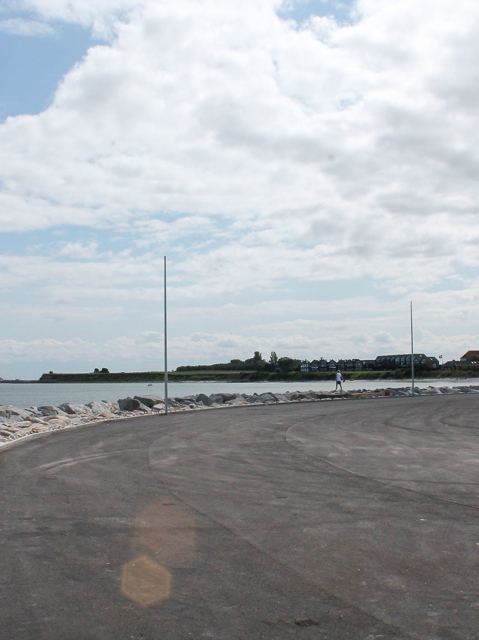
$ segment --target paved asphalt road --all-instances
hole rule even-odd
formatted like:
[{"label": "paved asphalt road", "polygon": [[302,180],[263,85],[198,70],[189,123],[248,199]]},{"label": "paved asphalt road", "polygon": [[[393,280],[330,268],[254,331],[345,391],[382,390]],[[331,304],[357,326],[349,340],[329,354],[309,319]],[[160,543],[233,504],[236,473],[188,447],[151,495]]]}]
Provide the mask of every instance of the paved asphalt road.
[{"label": "paved asphalt road", "polygon": [[332,640],[479,639],[479,395],[434,397],[335,401],[190,412],[111,422],[46,435],[0,450],[1,522],[0,573],[0,640],[187,640],[328,639]]}]

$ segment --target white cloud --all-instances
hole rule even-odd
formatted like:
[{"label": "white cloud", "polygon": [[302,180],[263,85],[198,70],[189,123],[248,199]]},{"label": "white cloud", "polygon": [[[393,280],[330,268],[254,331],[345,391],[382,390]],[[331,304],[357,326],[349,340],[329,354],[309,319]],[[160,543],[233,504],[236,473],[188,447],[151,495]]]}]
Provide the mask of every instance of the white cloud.
[{"label": "white cloud", "polygon": [[[280,356],[312,359],[319,357],[331,358],[352,357],[366,358],[391,353],[409,353],[408,336],[401,340],[387,331],[369,331],[350,334],[343,333],[326,335],[319,333],[308,336],[301,332],[285,334],[279,326],[279,335],[244,335],[228,332],[209,333],[201,332],[174,337],[169,341],[168,352],[174,367],[187,364],[207,364],[211,362],[227,362],[231,359],[252,357],[254,351],[259,350],[265,359],[269,359],[270,352],[274,351]],[[90,363],[93,367],[98,362],[106,362],[110,371],[136,370],[139,362],[142,370],[161,370],[163,361],[163,339],[161,334],[149,332],[132,336],[120,336],[104,342],[88,341],[78,338],[68,340],[46,339],[26,341],[0,340],[0,358],[4,364],[34,362],[36,371],[40,365],[47,371],[51,369],[54,361],[65,372],[78,370],[78,363]],[[453,337],[425,332],[415,350],[437,356],[441,353],[445,358],[460,357],[474,342],[476,334],[458,334]],[[84,364],[82,370],[89,370]]]},{"label": "white cloud", "polygon": [[[5,152],[11,159],[10,169],[4,172],[5,195],[14,198],[19,208],[36,209],[35,225],[66,223],[96,224],[153,215],[158,211],[185,212],[241,217],[255,211],[268,229],[270,216],[286,215],[293,234],[306,222],[317,227],[336,219],[336,243],[351,224],[380,225],[386,215],[424,217],[446,213],[462,216],[476,210],[477,186],[468,168],[478,159],[466,136],[472,122],[461,122],[456,112],[447,111],[440,96],[429,88],[436,72],[427,61],[443,48],[442,32],[423,50],[424,29],[414,28],[399,40],[377,35],[380,25],[398,31],[385,8],[354,26],[335,30],[330,47],[316,40],[310,30],[294,31],[274,15],[274,4],[265,3],[257,10],[247,3],[242,19],[228,3],[200,4],[183,2],[150,3],[119,29],[119,39],[112,45],[92,48],[85,62],[67,76],[50,110],[38,117],[14,119],[2,128]],[[33,135],[39,143],[25,152],[24,146]],[[32,221],[20,216],[15,219],[19,229]],[[416,55],[405,58],[401,52],[412,47]],[[387,243],[393,238],[391,231],[381,234]],[[402,223],[411,231],[411,219]],[[388,58],[382,55],[387,42]]]},{"label": "white cloud", "polygon": [[76,242],[67,242],[61,243],[58,252],[60,256],[72,259],[94,259],[97,255],[98,243],[92,241],[87,244]]},{"label": "white cloud", "polygon": [[0,32],[2,32],[14,35],[29,36],[42,36],[54,34],[54,29],[48,23],[31,20],[27,20],[19,18],[10,18],[12,19],[0,20]]},{"label": "white cloud", "polygon": [[70,340],[63,342],[53,339],[42,339],[25,342],[13,340],[0,340],[0,353],[3,362],[7,363],[25,360],[43,361],[60,359],[64,361],[73,360],[92,353],[96,346],[81,339]]}]

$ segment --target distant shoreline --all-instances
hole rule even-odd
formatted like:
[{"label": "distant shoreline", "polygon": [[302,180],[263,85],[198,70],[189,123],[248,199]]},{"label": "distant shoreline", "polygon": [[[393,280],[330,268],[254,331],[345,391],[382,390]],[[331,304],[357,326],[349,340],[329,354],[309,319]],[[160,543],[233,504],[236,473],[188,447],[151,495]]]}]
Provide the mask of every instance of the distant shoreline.
[{"label": "distant shoreline", "polygon": [[[168,381],[173,382],[235,382],[239,383],[266,382],[295,382],[334,381],[336,372],[292,372],[286,373],[251,371],[210,371],[179,372],[173,371],[168,373]],[[89,373],[53,373],[43,374],[39,380],[0,380],[0,383],[17,384],[26,384],[39,383],[43,384],[62,383],[155,383],[164,382],[164,372],[150,371],[149,372]],[[364,380],[373,381],[400,380],[411,381],[410,370],[378,371],[343,372],[344,379],[351,382]],[[475,371],[462,370],[454,372],[449,370],[443,371],[417,372],[416,380],[459,379],[471,379],[479,377],[479,373]]]}]

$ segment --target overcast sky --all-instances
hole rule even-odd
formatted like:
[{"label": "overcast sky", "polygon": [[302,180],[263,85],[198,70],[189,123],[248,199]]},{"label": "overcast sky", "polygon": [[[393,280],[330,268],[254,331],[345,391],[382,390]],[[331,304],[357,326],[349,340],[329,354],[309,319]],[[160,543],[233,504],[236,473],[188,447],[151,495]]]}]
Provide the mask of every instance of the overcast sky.
[{"label": "overcast sky", "polygon": [[414,301],[415,351],[450,359],[479,346],[479,138],[479,4],[466,0],[286,0],[3,0],[0,11],[0,244],[0,377],[33,378],[45,371],[161,370],[163,366],[163,255],[168,257],[170,366],[250,358],[255,350],[298,358],[366,358],[409,351],[409,300]]}]

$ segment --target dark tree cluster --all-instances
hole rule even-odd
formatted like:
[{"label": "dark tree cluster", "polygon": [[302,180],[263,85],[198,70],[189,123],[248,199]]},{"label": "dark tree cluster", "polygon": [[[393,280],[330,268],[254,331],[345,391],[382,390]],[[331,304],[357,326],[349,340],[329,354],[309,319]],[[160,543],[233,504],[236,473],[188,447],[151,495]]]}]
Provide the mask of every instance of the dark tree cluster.
[{"label": "dark tree cluster", "polygon": [[272,372],[283,373],[295,371],[300,371],[301,360],[294,359],[287,357],[282,357],[278,358],[277,353],[273,351],[270,356],[269,361],[264,360],[260,351],[255,351],[253,357],[243,361],[239,359],[233,359],[228,363],[220,363],[209,365],[202,365],[192,366],[194,365],[181,366],[176,369],[178,372],[195,371],[247,371]]}]

